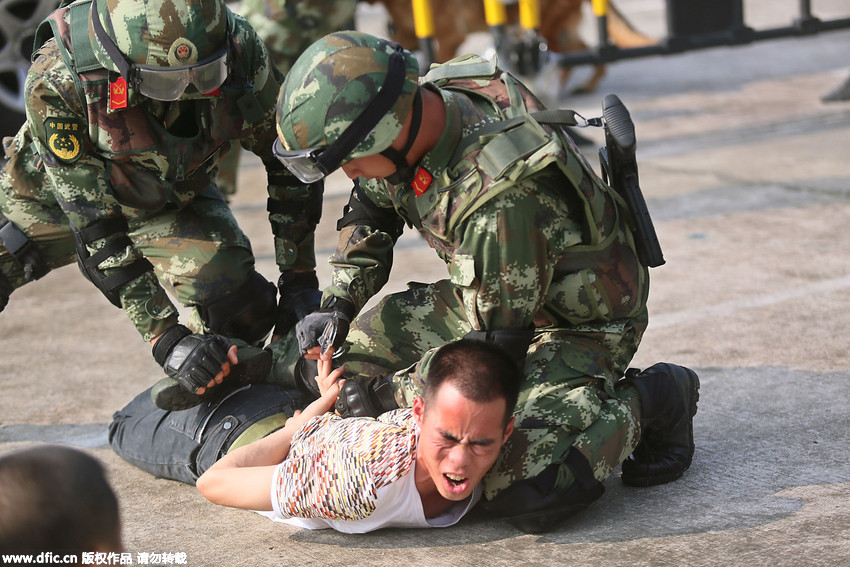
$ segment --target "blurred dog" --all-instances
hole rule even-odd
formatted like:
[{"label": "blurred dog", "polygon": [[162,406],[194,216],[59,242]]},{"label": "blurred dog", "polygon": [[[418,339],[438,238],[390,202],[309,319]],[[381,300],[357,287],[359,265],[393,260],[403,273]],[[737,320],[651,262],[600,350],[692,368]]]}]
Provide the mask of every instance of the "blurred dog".
[{"label": "blurred dog", "polygon": [[[488,31],[482,0],[431,0],[434,22],[435,58],[437,62],[444,62],[454,57],[469,33]],[[578,34],[583,15],[583,0],[540,0],[541,26],[539,31],[551,51],[562,54],[588,50],[588,46]],[[410,50],[418,49],[418,41],[415,32],[411,0],[367,0],[371,3],[379,2],[385,6],[391,20],[390,34],[393,40]],[[636,30],[609,0],[608,6],[607,29],[609,40],[618,48],[634,48],[656,44],[657,40],[649,37]],[[586,93],[594,91],[605,74],[605,65],[596,65],[590,78],[580,86],[573,89],[571,93]],[[516,3],[506,6],[509,26],[518,27],[518,8]],[[562,66],[560,74],[559,91],[565,88],[572,68]]]}]

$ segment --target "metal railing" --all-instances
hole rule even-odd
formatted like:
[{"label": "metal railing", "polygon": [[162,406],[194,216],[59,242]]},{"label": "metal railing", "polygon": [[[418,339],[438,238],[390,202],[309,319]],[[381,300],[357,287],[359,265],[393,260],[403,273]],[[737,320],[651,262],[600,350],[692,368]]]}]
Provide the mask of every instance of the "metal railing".
[{"label": "metal railing", "polygon": [[[743,0],[666,0],[667,37],[660,39],[656,44],[631,48],[619,48],[609,40],[607,21],[609,10],[608,0],[592,0],[593,12],[597,20],[598,44],[584,51],[552,54],[559,66],[568,67],[586,64],[602,64],[620,60],[649,56],[678,54],[686,51],[723,46],[739,46],[757,41],[789,37],[797,37],[850,28],[850,17],[828,20],[823,20],[812,14],[811,0],[799,0],[799,14],[787,26],[759,30],[749,27],[744,20]],[[497,52],[516,66],[533,71],[539,69],[545,59],[546,46],[538,34],[541,14],[539,0],[518,0],[519,10],[519,26],[525,32],[509,39],[505,31],[508,25],[506,9],[502,0],[483,0],[487,23],[493,35]],[[424,61],[429,63],[434,61],[434,22],[429,0],[412,0],[415,29]],[[704,10],[708,18],[700,18],[699,10]]]}]

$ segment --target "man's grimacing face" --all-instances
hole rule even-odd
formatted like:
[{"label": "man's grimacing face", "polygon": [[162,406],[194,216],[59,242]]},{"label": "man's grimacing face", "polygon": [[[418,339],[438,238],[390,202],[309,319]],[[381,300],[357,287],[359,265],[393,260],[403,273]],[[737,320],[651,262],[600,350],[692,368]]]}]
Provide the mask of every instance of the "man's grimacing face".
[{"label": "man's grimacing face", "polygon": [[496,460],[501,448],[513,430],[513,417],[505,427],[504,421],[506,402],[501,398],[486,402],[475,402],[465,398],[452,384],[445,384],[434,394],[427,406],[420,396],[414,400],[413,411],[421,430],[417,452],[417,475],[426,472],[436,486],[439,493],[448,500],[459,501],[467,498]]}]

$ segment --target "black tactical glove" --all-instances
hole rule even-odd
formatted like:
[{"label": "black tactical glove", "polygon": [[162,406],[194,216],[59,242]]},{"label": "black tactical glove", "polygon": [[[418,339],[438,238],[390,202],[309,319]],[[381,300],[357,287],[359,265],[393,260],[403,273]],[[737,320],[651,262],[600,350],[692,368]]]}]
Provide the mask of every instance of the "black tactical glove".
[{"label": "black tactical glove", "polygon": [[326,301],[322,308],[309,314],[296,324],[296,334],[301,354],[313,347],[320,346],[323,353],[332,345],[336,351],[344,342],[350,327],[350,323],[354,316],[354,306],[350,301],[337,297],[333,297]]},{"label": "black tactical glove", "polygon": [[385,412],[393,410],[399,407],[395,399],[391,374],[386,376],[364,377],[347,377],[338,395],[335,408],[339,415],[345,418],[350,417],[377,417]]},{"label": "black tactical glove", "polygon": [[[334,407],[341,417],[377,417],[381,414],[399,408],[395,400],[392,375],[370,377],[351,374],[346,371],[343,375],[345,381],[339,393]],[[312,400],[317,399],[322,395],[317,383],[318,368],[316,360],[302,358],[296,363],[294,374],[300,391]]]},{"label": "black tactical glove", "polygon": [[176,325],[163,333],[153,348],[153,355],[156,361],[165,371],[168,376],[176,380],[183,388],[194,394],[198,388],[205,387],[222,371],[222,364],[228,360],[227,353],[231,345],[230,341],[220,335],[206,335],[194,334],[183,325]]},{"label": "black tactical glove", "polygon": [[278,336],[286,335],[296,323],[318,308],[321,301],[322,293],[318,288],[318,281],[315,272],[297,272],[288,270],[282,272],[277,284],[279,293],[278,314],[274,334]]}]

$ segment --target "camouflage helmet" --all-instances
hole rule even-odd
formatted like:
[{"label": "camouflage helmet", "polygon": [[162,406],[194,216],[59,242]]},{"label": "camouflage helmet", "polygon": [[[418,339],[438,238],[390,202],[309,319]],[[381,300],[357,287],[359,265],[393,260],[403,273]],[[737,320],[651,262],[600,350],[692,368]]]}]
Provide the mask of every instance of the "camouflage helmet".
[{"label": "camouflage helmet", "polygon": [[[320,39],[305,50],[292,67],[280,91],[277,107],[277,124],[279,141],[286,150],[293,151],[330,147],[345,134],[351,138],[349,127],[362,115],[358,125],[371,122],[362,137],[352,150],[340,156],[338,166],[351,159],[377,154],[389,147],[399,134],[412,107],[418,88],[418,62],[412,54],[391,42],[362,32],[345,31],[330,34]],[[403,79],[395,84],[401,93],[388,102],[389,110],[371,120],[363,120],[368,113],[364,112],[382,91],[388,92],[392,75],[397,80],[402,73]]]},{"label": "camouflage helmet", "polygon": [[[92,4],[92,19],[97,18],[101,27],[128,62],[149,67],[183,67],[209,58],[227,46],[228,22],[228,12],[224,0],[94,0]],[[94,23],[89,20],[89,35],[97,60],[107,69],[117,72],[121,71],[95,32]]]}]

